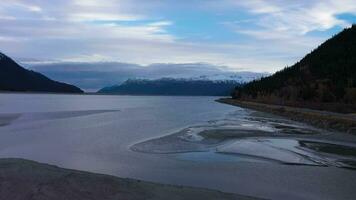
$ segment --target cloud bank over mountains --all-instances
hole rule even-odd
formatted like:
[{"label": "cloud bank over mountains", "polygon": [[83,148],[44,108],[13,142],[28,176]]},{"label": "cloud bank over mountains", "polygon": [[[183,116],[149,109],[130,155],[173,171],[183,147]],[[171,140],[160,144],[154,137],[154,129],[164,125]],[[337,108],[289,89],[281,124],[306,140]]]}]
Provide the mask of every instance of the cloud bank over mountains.
[{"label": "cloud bank over mountains", "polygon": [[238,72],[229,70],[227,67],[214,65],[203,63],[170,64],[153,64],[146,66],[135,64],[112,62],[86,62],[68,62],[33,64],[33,61],[23,65],[28,68],[42,73],[54,79],[76,85],[87,91],[95,91],[101,88],[108,86],[120,84],[128,79],[138,78],[147,79],[158,79],[164,77],[177,78],[228,79],[240,79],[236,76],[242,76],[241,78],[250,80],[253,77],[261,75],[261,73],[245,72]]}]

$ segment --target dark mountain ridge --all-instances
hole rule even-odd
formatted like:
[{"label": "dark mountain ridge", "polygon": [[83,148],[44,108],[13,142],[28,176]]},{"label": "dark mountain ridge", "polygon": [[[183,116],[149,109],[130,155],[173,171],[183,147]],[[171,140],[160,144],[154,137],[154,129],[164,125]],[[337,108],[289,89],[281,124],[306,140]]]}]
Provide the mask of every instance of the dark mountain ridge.
[{"label": "dark mountain ridge", "polygon": [[226,96],[230,95],[233,90],[239,83],[235,81],[229,80],[218,81],[206,80],[180,79],[168,78],[163,78],[154,80],[142,79],[130,79],[126,81],[120,85],[109,87],[104,88],[98,91],[98,93],[114,94],[129,95],[173,95],[180,96],[178,95],[201,96]]},{"label": "dark mountain ridge", "polygon": [[13,60],[4,54],[0,53],[0,91],[37,92],[65,93],[83,93],[82,90],[75,86],[60,82],[54,81],[41,74],[24,68],[19,65]]},{"label": "dark mountain ridge", "polygon": [[237,87],[233,94],[233,98],[244,100],[283,105],[307,107],[324,110],[328,110],[342,112],[356,112],[356,24],[351,27],[344,30],[322,44],[310,53],[306,55],[303,59],[292,66],[284,69],[270,76],[253,81],[241,87]]}]

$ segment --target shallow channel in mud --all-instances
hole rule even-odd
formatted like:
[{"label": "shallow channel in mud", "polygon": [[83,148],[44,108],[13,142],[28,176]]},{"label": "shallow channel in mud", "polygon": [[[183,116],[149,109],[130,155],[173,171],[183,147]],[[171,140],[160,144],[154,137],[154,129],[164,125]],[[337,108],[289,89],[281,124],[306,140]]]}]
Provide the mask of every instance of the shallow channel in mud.
[{"label": "shallow channel in mud", "polygon": [[299,165],[318,166],[322,167],[331,166],[342,167],[351,169],[356,168],[356,144],[332,140],[328,140],[327,136],[333,133],[282,118],[280,118],[267,114],[256,112],[252,112],[246,117],[240,117],[240,115],[228,115],[226,118],[192,126],[162,137],[152,139],[136,144],[130,147],[134,151],[146,153],[175,154],[178,159],[183,159],[203,161],[240,162],[269,162],[292,165]]}]

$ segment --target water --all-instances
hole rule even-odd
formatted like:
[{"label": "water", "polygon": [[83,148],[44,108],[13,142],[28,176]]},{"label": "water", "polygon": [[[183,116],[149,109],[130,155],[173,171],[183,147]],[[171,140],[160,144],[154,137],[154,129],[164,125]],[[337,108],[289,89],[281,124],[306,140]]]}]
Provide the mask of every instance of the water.
[{"label": "water", "polygon": [[169,97],[123,96],[69,95],[12,94],[0,94],[0,157],[19,157],[57,165],[62,167],[71,168],[163,183],[203,187],[253,196],[274,199],[352,199],[356,194],[356,171],[352,169],[355,164],[355,137],[340,133],[334,133],[318,129],[270,115],[214,102],[217,97]]}]

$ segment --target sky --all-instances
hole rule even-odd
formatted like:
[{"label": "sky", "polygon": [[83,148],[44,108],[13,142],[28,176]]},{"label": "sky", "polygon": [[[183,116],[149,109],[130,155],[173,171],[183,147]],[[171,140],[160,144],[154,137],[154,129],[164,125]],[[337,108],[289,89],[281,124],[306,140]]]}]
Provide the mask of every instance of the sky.
[{"label": "sky", "polygon": [[112,62],[136,64],[142,66],[148,66],[154,63],[172,63],[176,64],[193,63],[205,63],[209,66],[213,65],[237,71],[274,72],[293,64],[324,41],[349,26],[356,21],[356,0],[196,0],[46,0],[0,0],[0,51],[23,63],[95,63]]}]

